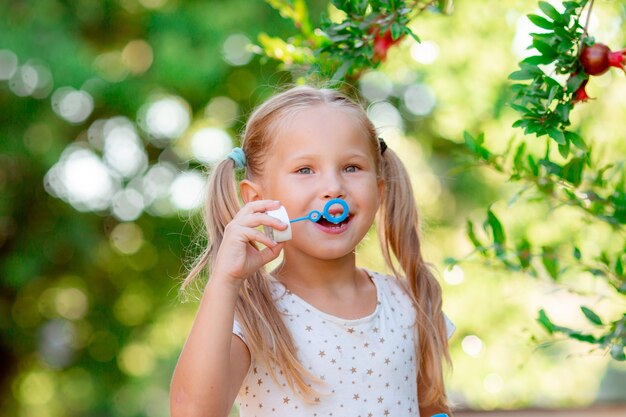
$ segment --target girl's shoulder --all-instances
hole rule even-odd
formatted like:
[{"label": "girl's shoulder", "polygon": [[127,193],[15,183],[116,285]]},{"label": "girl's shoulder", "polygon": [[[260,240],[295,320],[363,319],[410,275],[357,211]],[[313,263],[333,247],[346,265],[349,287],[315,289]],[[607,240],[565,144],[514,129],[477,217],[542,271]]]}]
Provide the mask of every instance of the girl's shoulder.
[{"label": "girl's shoulder", "polygon": [[[390,297],[399,305],[411,310],[415,309],[408,287],[403,278],[364,269],[374,282],[377,287],[380,294],[384,294],[388,297]],[[443,313],[444,321],[448,338],[450,338],[456,329],[455,325],[445,313]]]},{"label": "girl's shoulder", "polygon": [[365,269],[366,272],[374,283],[376,285],[379,296],[393,300],[394,304],[401,305],[408,309],[413,309],[413,304],[411,296],[409,294],[409,290],[403,279],[395,276]]},{"label": "girl's shoulder", "polygon": [[410,299],[408,287],[402,278],[399,278],[395,276],[382,273],[365,269],[364,270],[372,280],[377,287],[389,293],[396,294],[407,297]]}]

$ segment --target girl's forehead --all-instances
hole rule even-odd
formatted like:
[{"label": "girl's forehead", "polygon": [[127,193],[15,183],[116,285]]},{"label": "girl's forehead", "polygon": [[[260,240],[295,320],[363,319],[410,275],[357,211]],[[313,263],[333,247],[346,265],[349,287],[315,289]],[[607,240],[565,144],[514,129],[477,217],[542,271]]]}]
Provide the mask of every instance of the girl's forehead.
[{"label": "girl's forehead", "polygon": [[289,143],[295,145],[317,144],[330,141],[349,140],[355,145],[369,145],[369,136],[367,127],[362,118],[367,116],[361,116],[351,109],[344,109],[337,106],[326,105],[322,104],[302,109],[294,113],[278,124],[275,130],[274,141],[283,146]]}]

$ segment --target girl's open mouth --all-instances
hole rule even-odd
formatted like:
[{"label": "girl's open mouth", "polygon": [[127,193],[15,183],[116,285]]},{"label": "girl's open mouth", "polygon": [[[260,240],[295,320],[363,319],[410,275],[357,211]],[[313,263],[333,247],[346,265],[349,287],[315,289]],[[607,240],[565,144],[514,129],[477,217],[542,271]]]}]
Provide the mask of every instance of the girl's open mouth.
[{"label": "girl's open mouth", "polygon": [[315,223],[315,226],[326,233],[335,234],[341,233],[347,229],[350,221],[351,221],[352,215],[348,215],[348,217],[343,221],[339,223],[333,223],[329,221],[323,217]]}]

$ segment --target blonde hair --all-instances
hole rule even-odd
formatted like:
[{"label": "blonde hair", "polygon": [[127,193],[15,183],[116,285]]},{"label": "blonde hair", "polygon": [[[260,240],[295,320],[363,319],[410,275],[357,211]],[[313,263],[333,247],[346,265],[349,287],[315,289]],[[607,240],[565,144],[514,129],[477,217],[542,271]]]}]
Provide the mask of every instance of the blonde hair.
[{"label": "blonde hair", "polygon": [[[299,86],[281,93],[271,98],[255,110],[249,118],[241,143],[246,156],[246,178],[252,178],[263,174],[265,159],[272,146],[272,137],[282,123],[301,110],[322,104],[352,113],[360,122],[369,139],[376,161],[376,169],[386,185],[377,219],[378,235],[386,265],[406,289],[416,308],[417,360],[420,401],[422,405],[445,406],[447,402],[443,379],[442,365],[444,359],[450,363],[445,325],[441,308],[442,304],[441,288],[422,258],[418,233],[419,222],[415,200],[407,171],[395,153],[390,148],[381,154],[376,130],[361,106],[337,90]],[[312,384],[322,382],[306,369],[298,360],[293,339],[273,301],[268,281],[269,273],[262,268],[243,282],[236,308],[236,316],[243,328],[251,357],[266,362],[275,379],[277,368],[282,372],[290,389],[309,402],[318,394]],[[210,276],[226,226],[241,208],[234,178],[234,161],[226,158],[214,168],[209,180],[206,205],[203,214],[209,244],[196,261],[183,283],[183,289],[208,266]]]}]

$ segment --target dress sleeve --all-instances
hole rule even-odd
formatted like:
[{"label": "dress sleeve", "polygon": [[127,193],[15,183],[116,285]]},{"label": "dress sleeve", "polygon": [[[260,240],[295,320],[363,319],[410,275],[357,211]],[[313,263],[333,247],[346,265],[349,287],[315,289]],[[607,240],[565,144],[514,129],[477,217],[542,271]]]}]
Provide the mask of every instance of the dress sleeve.
[{"label": "dress sleeve", "polygon": [[447,332],[448,339],[450,339],[456,329],[456,327],[454,324],[448,317],[444,312],[443,314],[444,320]]},{"label": "dress sleeve", "polygon": [[243,331],[243,329],[239,322],[235,319],[233,325],[233,331],[231,332],[237,336],[245,343],[246,343],[246,340]]}]

